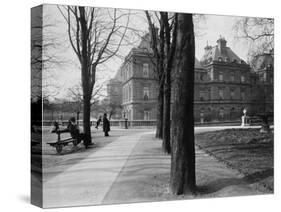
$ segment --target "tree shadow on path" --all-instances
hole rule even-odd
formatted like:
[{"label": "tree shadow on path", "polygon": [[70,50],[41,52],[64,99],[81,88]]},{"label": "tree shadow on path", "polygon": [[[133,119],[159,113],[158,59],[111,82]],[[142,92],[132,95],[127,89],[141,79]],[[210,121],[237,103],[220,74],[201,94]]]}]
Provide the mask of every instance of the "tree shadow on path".
[{"label": "tree shadow on path", "polygon": [[197,186],[197,193],[198,195],[202,195],[211,194],[219,191],[227,187],[234,186],[245,186],[250,184],[257,183],[268,177],[274,176],[273,175],[273,168],[272,168],[261,171],[253,173],[242,178],[222,178],[215,180],[211,181],[205,185],[203,185]]}]

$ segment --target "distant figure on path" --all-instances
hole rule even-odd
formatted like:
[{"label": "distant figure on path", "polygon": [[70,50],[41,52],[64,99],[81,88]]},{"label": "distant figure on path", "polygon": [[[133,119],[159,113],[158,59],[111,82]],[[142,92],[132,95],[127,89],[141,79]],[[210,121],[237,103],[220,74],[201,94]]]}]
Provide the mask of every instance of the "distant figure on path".
[{"label": "distant figure on path", "polygon": [[107,120],[107,115],[108,114],[104,113],[103,120],[103,126],[104,136],[109,136],[108,132],[110,131],[110,123],[108,119]]},{"label": "distant figure on path", "polygon": [[96,127],[94,128],[98,129],[98,127],[100,124],[102,120],[102,117],[100,116],[96,123]]}]

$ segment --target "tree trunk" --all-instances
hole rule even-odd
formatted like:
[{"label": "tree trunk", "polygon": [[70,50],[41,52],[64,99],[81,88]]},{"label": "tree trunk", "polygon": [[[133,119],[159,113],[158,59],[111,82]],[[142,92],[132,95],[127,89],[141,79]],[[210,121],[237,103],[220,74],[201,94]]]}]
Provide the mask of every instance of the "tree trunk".
[{"label": "tree trunk", "polygon": [[[163,125],[163,139],[162,148],[164,152],[170,154],[171,152],[170,137],[170,133],[171,127],[170,129],[171,122],[170,124],[171,104],[171,74],[172,68],[174,64],[174,58],[176,45],[177,33],[177,24],[178,20],[177,18],[177,14],[174,15],[174,22],[173,31],[169,23],[168,13],[166,12],[160,12],[162,21],[164,26],[165,38],[163,42],[165,41],[165,50],[166,54],[165,59],[166,63],[164,75],[164,104]],[[172,31],[172,35],[171,37],[171,33]]]},{"label": "tree trunk", "polygon": [[195,46],[192,14],[179,14],[178,17],[177,42],[176,49],[176,59],[175,82],[175,98],[173,106],[172,133],[171,140],[172,144],[170,186],[172,193],[178,195],[186,193],[191,193],[195,192],[195,159],[194,136],[194,123],[193,110],[194,88],[194,68]]},{"label": "tree trunk", "polygon": [[157,109],[157,115],[156,132],[156,138],[158,138],[162,139],[163,137],[163,103],[164,105],[163,98],[164,93],[163,89],[163,85],[160,85],[159,88],[158,98]]},{"label": "tree trunk", "polygon": [[89,144],[88,145],[92,143],[91,136],[91,128],[90,117],[91,109],[90,98],[87,96],[86,95],[84,99],[83,110],[83,125],[85,137],[85,144]]},{"label": "tree trunk", "polygon": [[83,97],[83,125],[85,137],[84,140],[85,144],[88,145],[92,143],[91,140],[91,128],[90,124],[91,102],[91,84],[89,79],[91,76],[90,72],[91,68],[91,66],[88,55],[88,31],[86,18],[85,13],[85,8],[83,7],[79,7],[80,14],[81,34],[81,44],[82,48],[81,55],[81,77],[82,81]]},{"label": "tree trunk", "polygon": [[165,80],[164,87],[164,96],[163,123],[163,137],[162,148],[165,153],[169,154],[171,153],[170,136],[170,108],[171,90],[171,81],[170,70],[166,70]]}]

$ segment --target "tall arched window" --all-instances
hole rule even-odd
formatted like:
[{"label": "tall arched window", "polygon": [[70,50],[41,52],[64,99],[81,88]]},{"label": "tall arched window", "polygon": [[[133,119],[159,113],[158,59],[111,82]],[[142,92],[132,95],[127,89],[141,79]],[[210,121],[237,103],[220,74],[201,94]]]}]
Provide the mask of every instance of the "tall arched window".
[{"label": "tall arched window", "polygon": [[231,120],[235,118],[235,108],[233,106],[230,111],[230,118]]},{"label": "tall arched window", "polygon": [[230,77],[230,81],[233,82],[235,81],[235,77],[234,73],[231,73]]},{"label": "tall arched window", "polygon": [[224,89],[223,88],[219,88],[219,99],[222,100],[224,99]]},{"label": "tall arched window", "polygon": [[231,88],[230,91],[230,99],[233,100],[234,98],[234,90],[235,92],[234,88]]},{"label": "tall arched window", "polygon": [[149,114],[150,114],[148,110],[145,110],[144,113],[144,120],[149,120],[150,119]]},{"label": "tall arched window", "polygon": [[245,90],[243,90],[245,89],[241,90],[241,99],[244,100],[245,100]]},{"label": "tall arched window", "polygon": [[212,111],[210,107],[208,109],[208,113],[207,118],[208,116],[207,121],[211,121],[212,119]]},{"label": "tall arched window", "polygon": [[200,89],[199,92],[199,97],[200,101],[204,101],[204,93],[205,93],[203,89]]},{"label": "tall arched window", "polygon": [[144,87],[143,90],[143,96],[144,100],[148,100],[149,98],[149,87]]}]

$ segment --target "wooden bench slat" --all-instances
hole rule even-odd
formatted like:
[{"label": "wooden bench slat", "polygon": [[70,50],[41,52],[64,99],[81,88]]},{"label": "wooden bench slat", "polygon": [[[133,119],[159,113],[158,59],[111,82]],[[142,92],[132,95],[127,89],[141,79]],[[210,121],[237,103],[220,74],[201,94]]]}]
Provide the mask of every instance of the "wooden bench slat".
[{"label": "wooden bench slat", "polygon": [[46,144],[53,144],[64,143],[68,142],[69,143],[75,141],[73,140],[77,140],[78,139],[68,138],[66,139],[54,142],[49,142]]}]

